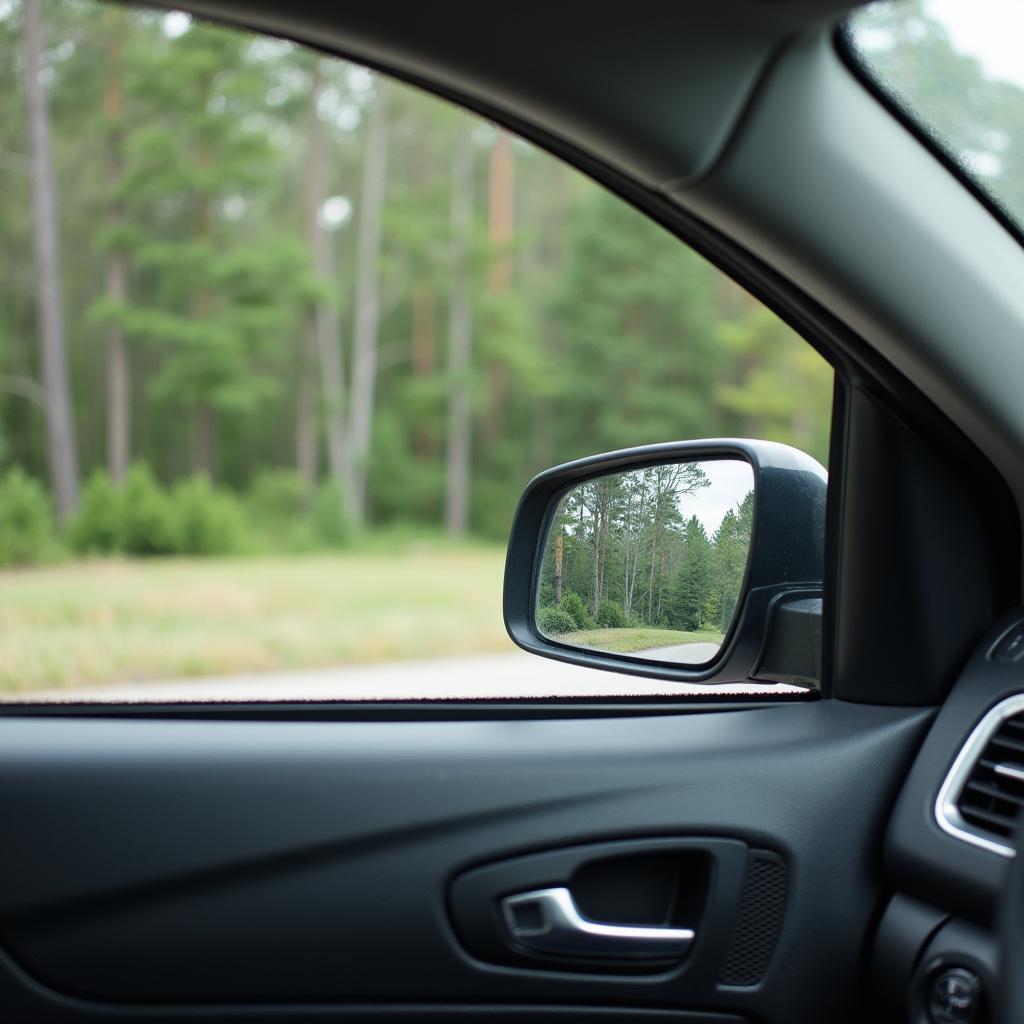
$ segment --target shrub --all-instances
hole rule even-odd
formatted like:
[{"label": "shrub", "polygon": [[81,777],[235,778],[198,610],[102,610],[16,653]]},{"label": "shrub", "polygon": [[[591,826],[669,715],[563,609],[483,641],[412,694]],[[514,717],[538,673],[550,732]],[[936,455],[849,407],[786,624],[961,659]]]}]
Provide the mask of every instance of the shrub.
[{"label": "shrub", "polygon": [[273,550],[305,550],[316,546],[310,519],[306,485],[301,476],[293,470],[272,469],[259,472],[254,478],[246,497],[246,507],[250,518],[264,543]]},{"label": "shrub", "polygon": [[541,631],[547,635],[553,635],[571,632],[577,630],[577,625],[573,618],[559,605],[540,609],[537,615],[537,623]]},{"label": "shrub", "polygon": [[256,474],[249,489],[247,503],[253,519],[262,527],[272,530],[292,527],[297,520],[305,518],[307,510],[306,484],[299,474],[291,470],[272,469],[263,470]]},{"label": "shrub", "polygon": [[205,555],[234,553],[243,547],[246,532],[244,518],[237,500],[231,495],[215,489],[205,475],[197,475],[176,485],[171,497],[175,550],[180,554]]},{"label": "shrub", "polygon": [[581,597],[573,591],[568,591],[561,600],[559,607],[572,618],[577,628],[582,629],[594,629],[594,622]]},{"label": "shrub", "polygon": [[598,608],[597,625],[602,628],[626,628],[627,622],[622,606],[610,600],[603,600]]},{"label": "shrub", "polygon": [[176,527],[171,501],[146,464],[138,462],[129,470],[121,489],[122,511],[121,521],[122,529],[121,536],[122,550],[132,555],[152,555],[173,554],[177,549]]},{"label": "shrub", "polygon": [[78,511],[68,526],[67,539],[72,549],[78,554],[108,554],[121,550],[123,539],[123,497],[105,469],[97,469],[91,475],[81,495]]},{"label": "shrub", "polygon": [[343,494],[339,485],[334,482],[327,482],[319,487],[315,495],[311,514],[312,524],[312,531],[317,541],[329,547],[344,547],[352,541],[353,527],[346,511]]},{"label": "shrub", "polygon": [[53,514],[48,495],[40,483],[27,475],[18,465],[8,470],[0,479],[0,565],[26,565],[45,560],[52,550],[55,540]]}]

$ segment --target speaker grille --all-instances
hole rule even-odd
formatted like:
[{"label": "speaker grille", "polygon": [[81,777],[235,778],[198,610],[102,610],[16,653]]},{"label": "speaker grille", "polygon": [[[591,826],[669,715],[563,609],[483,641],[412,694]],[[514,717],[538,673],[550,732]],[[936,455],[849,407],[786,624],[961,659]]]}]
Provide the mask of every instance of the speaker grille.
[{"label": "speaker grille", "polygon": [[763,851],[753,851],[751,855],[732,940],[719,972],[719,984],[734,986],[753,986],[762,979],[770,963],[782,924],[787,892],[787,874],[785,864],[777,855]]}]

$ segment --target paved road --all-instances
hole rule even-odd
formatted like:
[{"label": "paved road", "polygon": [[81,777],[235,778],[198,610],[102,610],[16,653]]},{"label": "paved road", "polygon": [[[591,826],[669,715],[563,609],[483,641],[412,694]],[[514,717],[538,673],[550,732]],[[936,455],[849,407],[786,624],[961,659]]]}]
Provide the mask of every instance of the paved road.
[{"label": "paved road", "polygon": [[710,686],[645,679],[573,666],[512,650],[507,653],[365,666],[194,679],[185,679],[85,687],[16,695],[21,700],[126,702],[231,701],[294,701],[524,698],[726,694],[763,695],[800,692],[796,687],[756,683]]},{"label": "paved road", "polygon": [[720,644],[704,642],[706,643],[693,643],[665,646],[633,652],[633,656],[637,658],[664,661],[686,665],[700,665],[711,660],[717,654]]}]

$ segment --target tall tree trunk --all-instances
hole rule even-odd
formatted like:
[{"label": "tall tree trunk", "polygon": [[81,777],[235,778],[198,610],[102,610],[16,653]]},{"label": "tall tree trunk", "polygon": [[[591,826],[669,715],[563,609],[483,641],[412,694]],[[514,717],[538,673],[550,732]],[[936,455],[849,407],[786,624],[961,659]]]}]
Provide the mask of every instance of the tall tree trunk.
[{"label": "tall tree trunk", "polygon": [[[119,240],[115,238],[107,262],[107,299],[117,312],[108,332],[107,363],[107,459],[109,475],[117,483],[124,478],[130,458],[130,373],[120,310],[127,296],[127,260]],[[120,186],[122,170],[122,88],[120,63],[123,38],[120,10],[113,9],[106,13],[112,22],[112,35],[108,44],[108,75],[104,101],[104,112],[107,123],[107,186],[111,196],[108,206],[107,225],[115,234],[122,221],[121,201],[117,193]]]},{"label": "tall tree trunk", "polygon": [[[507,295],[511,282],[512,264],[510,250],[514,229],[514,158],[511,135],[500,127],[490,155],[489,176],[489,243],[492,255],[489,272],[488,289],[493,296]],[[502,357],[492,357],[488,370],[488,413],[483,425],[483,439],[489,443],[498,440],[504,432],[504,411],[507,387],[507,367]]]},{"label": "tall tree trunk", "polygon": [[307,314],[303,330],[299,354],[298,381],[296,397],[295,450],[296,470],[305,487],[307,497],[311,495],[316,485],[318,454],[316,364],[317,359],[316,340],[316,312],[312,308]]},{"label": "tall tree trunk", "polygon": [[[343,362],[341,352],[341,328],[335,305],[331,302],[319,301],[310,312],[307,323],[307,339],[312,335],[319,363],[321,393],[325,423],[328,471],[331,479],[341,491],[343,506],[339,511],[350,517],[352,496],[348,489],[350,479]],[[309,173],[307,199],[307,232],[312,254],[314,272],[321,280],[336,285],[333,237],[318,224],[319,212],[327,195],[327,139],[318,108],[323,86],[321,61],[317,60],[314,66],[311,92]]]},{"label": "tall tree trunk", "polygon": [[[437,370],[436,308],[435,285],[431,269],[420,267],[412,289],[412,315],[411,356],[413,375],[426,386]],[[420,140],[415,155],[414,177],[417,200],[427,209],[432,202],[434,136],[426,122],[419,126]],[[426,464],[435,458],[437,445],[437,430],[432,415],[434,403],[424,402],[413,426],[413,443],[417,457]],[[430,514],[430,504],[425,504],[421,511],[426,515]],[[420,393],[426,396],[427,390],[425,386]]]},{"label": "tall tree trunk", "polygon": [[[107,435],[107,459],[109,475],[116,482],[120,482],[125,476],[130,460],[130,373],[123,329],[119,323],[113,323],[109,329],[107,359],[107,390],[108,412]],[[126,268],[124,254],[115,250],[108,255],[107,296],[112,303],[122,304],[126,297]]]},{"label": "tall tree trunk", "polygon": [[40,356],[46,416],[49,470],[58,520],[63,523],[72,515],[77,505],[78,493],[77,456],[63,316],[56,185],[53,167],[48,110],[41,74],[42,32],[39,0],[23,0],[23,23],[30,171],[35,248],[36,289]]},{"label": "tall tree trunk", "polygon": [[556,603],[560,603],[562,598],[563,576],[564,544],[564,535],[560,526],[559,531],[556,537],[555,554],[554,580],[555,592],[555,599]]},{"label": "tall tree trunk", "polygon": [[453,164],[451,203],[451,291],[449,307],[448,372],[449,381],[446,500],[446,528],[450,535],[462,536],[467,533],[469,522],[471,485],[471,420],[470,379],[472,315],[468,255],[472,230],[472,200],[473,166],[472,141],[468,131],[462,131],[456,142]]},{"label": "tall tree trunk", "polygon": [[[216,476],[216,411],[209,400],[200,398],[193,410],[192,423],[192,472],[205,474],[213,481]],[[212,227],[211,196],[203,187],[197,193],[196,222],[196,238],[200,245],[207,248],[211,245]],[[209,286],[203,282],[196,291],[193,300],[194,316],[201,322],[209,318],[213,309],[213,295]],[[198,147],[197,164],[204,177],[209,172],[212,162],[211,155],[205,143],[201,142]],[[208,100],[210,89],[210,81],[208,77],[204,83],[203,94]]]},{"label": "tall tree trunk", "polygon": [[[317,420],[317,370],[318,336],[321,301],[314,301],[307,310],[299,356],[299,371],[296,401],[296,427],[295,432],[296,468],[310,495],[316,483],[318,455]],[[319,112],[322,78],[319,58],[314,58],[309,95],[309,148],[307,160],[306,203],[306,234],[312,269],[317,276],[323,275],[324,256],[329,254],[325,234],[318,221],[319,213],[326,196],[326,150],[323,127]]]},{"label": "tall tree trunk", "polygon": [[368,465],[375,400],[380,296],[381,219],[386,192],[388,138],[387,133],[387,82],[378,76],[375,80],[375,96],[370,107],[363,169],[357,249],[355,321],[353,335],[352,382],[349,426],[350,456],[347,470],[351,512],[356,525],[364,525],[367,515]]},{"label": "tall tree trunk", "polygon": [[[432,376],[435,370],[436,353],[434,315],[434,297],[428,284],[421,282],[414,287],[412,298],[412,341],[411,350],[413,374],[422,382]],[[425,461],[430,460],[434,453],[434,437],[429,416],[420,415],[414,425],[414,447],[419,458]]]}]

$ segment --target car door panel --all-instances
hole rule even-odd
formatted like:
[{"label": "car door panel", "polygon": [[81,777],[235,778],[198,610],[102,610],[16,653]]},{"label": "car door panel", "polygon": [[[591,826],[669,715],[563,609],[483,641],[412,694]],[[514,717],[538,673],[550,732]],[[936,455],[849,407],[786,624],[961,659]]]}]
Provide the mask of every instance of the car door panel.
[{"label": "car door panel", "polygon": [[[207,1003],[258,1016],[274,1003],[314,1020],[312,1004],[423,1007],[517,1004],[701,1009],[820,1021],[823,1007],[851,997],[852,971],[879,902],[878,852],[857,837],[882,834],[882,823],[931,712],[824,702],[696,714],[548,720],[322,722],[185,721],[53,718],[0,720],[0,814],[14,826],[0,849],[0,869],[9,883],[0,894],[0,934],[7,955],[2,985],[11,998],[35,991],[53,1020],[118,1018],[117,1006],[181,1006],[182,1020]],[[467,949],[452,920],[453,881],[485,865],[585,844],[673,840],[714,851],[716,842],[767,851],[786,864],[785,912],[765,976],[756,985],[723,985],[721,971],[741,915],[740,881],[706,905],[693,948],[681,962],[639,972],[568,964],[488,962]],[[790,990],[797,965],[802,988]]]}]

